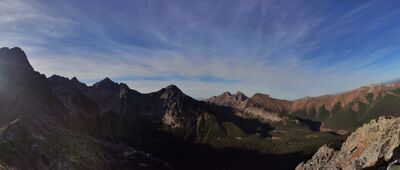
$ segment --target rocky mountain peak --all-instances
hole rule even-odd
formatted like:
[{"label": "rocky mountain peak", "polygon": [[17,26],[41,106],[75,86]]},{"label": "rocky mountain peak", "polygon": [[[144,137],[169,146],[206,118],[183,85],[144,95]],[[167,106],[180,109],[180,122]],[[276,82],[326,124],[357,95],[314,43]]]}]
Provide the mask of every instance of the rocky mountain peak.
[{"label": "rocky mountain peak", "polygon": [[[9,98],[15,94],[19,90],[23,90],[24,85],[30,85],[34,83],[44,83],[36,80],[36,79],[44,77],[38,73],[36,73],[30,64],[24,52],[19,48],[14,48],[10,49],[6,47],[0,49],[0,79],[1,77],[0,86],[0,100],[4,99],[5,100],[9,100],[6,98]],[[8,90],[8,88],[12,88],[16,90]],[[10,94],[11,96],[6,96]]]},{"label": "rocky mountain peak", "polygon": [[48,78],[49,83],[54,87],[65,86],[63,85],[78,87],[84,88],[87,87],[86,84],[85,84],[81,82],[75,77],[71,79],[71,80],[66,77],[64,77],[57,75],[52,75],[52,76]]},{"label": "rocky mountain peak", "polygon": [[175,85],[170,85],[166,87],[166,91],[174,93],[182,93],[183,95],[183,92]]},{"label": "rocky mountain peak", "polygon": [[119,91],[120,88],[118,83],[115,82],[110,79],[111,78],[106,77],[105,79],[101,80],[101,81],[94,84],[93,87],[94,88],[100,90],[110,91],[114,92],[115,91]]},{"label": "rocky mountain peak", "polygon": [[13,69],[17,69],[19,71],[33,71],[33,67],[30,64],[24,51],[18,47],[12,48],[10,49],[6,47],[0,49],[0,69],[9,70]]},{"label": "rocky mountain peak", "polygon": [[49,81],[52,86],[57,86],[62,85],[69,84],[69,80],[70,81],[68,78],[61,76],[57,75],[53,75],[47,79],[49,80]]},{"label": "rocky mountain peak", "polygon": [[243,92],[238,91],[236,94],[232,94],[229,92],[225,92],[220,95],[212,97],[206,100],[206,101],[219,105],[223,106],[238,107],[242,107],[245,103],[245,102],[248,98],[247,96],[242,93]]},{"label": "rocky mountain peak", "polygon": [[164,106],[165,112],[162,120],[164,124],[174,129],[177,128],[185,128],[190,129],[193,127],[193,123],[197,120],[195,118],[197,114],[196,109],[197,111],[197,101],[183,93],[176,85],[170,85],[155,93],[162,99],[164,99]]},{"label": "rocky mountain peak", "polygon": [[170,85],[166,87],[155,93],[155,94],[161,98],[168,99],[179,99],[186,96],[176,85]]},{"label": "rocky mountain peak", "polygon": [[114,80],[113,82],[109,77],[107,77],[105,78],[98,83],[109,84],[115,84]]},{"label": "rocky mountain peak", "polygon": [[222,93],[220,96],[232,96],[232,94],[231,93],[227,91],[227,92]]},{"label": "rocky mountain peak", "polygon": [[74,76],[71,80],[72,82],[79,83],[80,81],[75,77]]},{"label": "rocky mountain peak", "polygon": [[130,89],[128,85],[124,83],[120,83],[119,85],[121,88],[122,89]]},{"label": "rocky mountain peak", "polygon": [[120,83],[119,87],[120,85],[120,96],[119,94],[120,98],[126,98],[127,96],[127,95],[131,89],[130,89],[128,85],[124,83]]},{"label": "rocky mountain peak", "polygon": [[243,93],[239,91],[235,94],[235,96],[238,100],[243,101],[249,98]]},{"label": "rocky mountain peak", "polygon": [[270,95],[260,93],[256,93],[250,98],[271,98]]},{"label": "rocky mountain peak", "polygon": [[75,77],[74,76],[71,80],[71,83],[76,86],[82,87],[86,87],[88,86],[84,83],[83,83],[80,81]]},{"label": "rocky mountain peak", "polygon": [[214,96],[213,98],[217,98],[223,100],[228,100],[243,101],[247,99],[248,97],[246,95],[239,91],[237,93],[233,94],[227,91],[228,92],[225,92],[218,96]]}]

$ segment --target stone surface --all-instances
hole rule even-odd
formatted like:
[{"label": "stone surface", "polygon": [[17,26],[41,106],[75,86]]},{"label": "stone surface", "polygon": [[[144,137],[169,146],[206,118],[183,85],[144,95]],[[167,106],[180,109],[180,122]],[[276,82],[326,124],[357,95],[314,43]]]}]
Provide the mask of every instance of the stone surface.
[{"label": "stone surface", "polygon": [[374,167],[381,162],[387,162],[393,158],[393,154],[396,148],[398,148],[400,143],[400,118],[384,117],[380,117],[380,118],[364,125],[350,135],[342,146],[340,150],[336,151],[326,146],[321,147],[315,155],[310,160],[305,163],[302,163],[295,169],[300,170],[323,169],[361,169],[369,167]]}]

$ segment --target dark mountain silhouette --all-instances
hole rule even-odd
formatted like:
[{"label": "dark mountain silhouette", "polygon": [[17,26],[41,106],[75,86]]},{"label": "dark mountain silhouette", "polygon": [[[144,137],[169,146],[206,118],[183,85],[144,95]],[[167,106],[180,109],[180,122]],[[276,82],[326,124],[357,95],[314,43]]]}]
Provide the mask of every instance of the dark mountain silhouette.
[{"label": "dark mountain silhouette", "polygon": [[292,169],[299,163],[306,160],[323,144],[339,145],[345,137],[330,132],[340,133],[350,131],[363,123],[381,115],[396,114],[399,106],[399,84],[365,87],[353,91],[337,95],[306,98],[293,101],[276,99],[264,94],[255,94],[249,97],[240,92],[233,94],[227,92],[203,101],[197,100],[187,95],[174,84],[152,93],[144,94],[134,90],[123,83],[118,83],[108,78],[90,86],[81,82],[75,77],[71,79],[56,75],[47,78],[34,70],[30,64],[24,52],[18,48],[1,48],[0,56],[0,167],[11,167],[21,169],[246,169]]},{"label": "dark mountain silhouette", "polygon": [[[169,169],[163,161],[152,157],[145,153],[139,153],[135,150],[131,148],[127,149],[125,147],[96,140],[77,127],[73,113],[65,102],[58,100],[58,96],[52,89],[51,85],[64,84],[65,79],[60,78],[50,83],[45,76],[35,72],[29,63],[23,51],[18,48],[2,48],[0,51],[0,75],[1,79],[0,84],[0,149],[0,167],[5,168],[32,169],[109,169],[140,168],[139,160],[143,163],[147,163],[149,168],[160,169]],[[72,81],[70,85],[67,82],[64,92],[69,91],[68,89],[76,90],[71,96],[76,96],[81,95],[74,87],[83,87],[77,84]],[[137,159],[132,159],[128,157],[118,156],[122,153],[128,151],[134,152]],[[76,98],[79,104],[83,104],[85,109],[91,109],[90,104],[86,105],[86,99]]]}]

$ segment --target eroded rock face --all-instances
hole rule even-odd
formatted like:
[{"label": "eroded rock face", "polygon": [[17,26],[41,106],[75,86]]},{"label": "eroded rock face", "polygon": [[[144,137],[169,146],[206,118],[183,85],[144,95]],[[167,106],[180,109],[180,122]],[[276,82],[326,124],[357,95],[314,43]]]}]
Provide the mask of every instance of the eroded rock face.
[{"label": "eroded rock face", "polygon": [[223,106],[233,107],[238,108],[244,108],[246,103],[245,101],[249,98],[241,92],[237,92],[236,94],[232,94],[229,92],[225,92],[218,96],[214,96],[209,99],[205,100],[208,102],[216,104]]},{"label": "eroded rock face", "polygon": [[364,125],[349,136],[338,152],[326,146],[321,147],[315,155],[310,160],[305,163],[301,163],[296,169],[297,170],[326,169],[361,169],[376,166],[379,161],[383,161],[386,162],[393,159],[394,151],[400,144],[400,118],[384,117],[380,117],[380,118]]},{"label": "eroded rock face", "polygon": [[327,162],[331,161],[334,156],[336,152],[331,148],[325,145],[324,145],[315,153],[311,160],[310,160],[306,163],[302,163],[295,169],[297,170],[322,169],[337,169],[337,167],[333,167],[332,164],[328,164]]},{"label": "eroded rock face", "polygon": [[249,98],[242,93],[238,91],[235,95],[228,92],[226,92],[218,96],[215,96],[205,101],[212,103],[222,106],[232,107],[238,109],[237,115],[246,118],[257,119],[261,121],[266,123],[273,122],[278,122],[283,121],[284,117],[278,114],[284,112],[286,105],[290,105],[289,101],[275,99],[270,97],[267,95],[260,94],[256,94],[250,98]]}]

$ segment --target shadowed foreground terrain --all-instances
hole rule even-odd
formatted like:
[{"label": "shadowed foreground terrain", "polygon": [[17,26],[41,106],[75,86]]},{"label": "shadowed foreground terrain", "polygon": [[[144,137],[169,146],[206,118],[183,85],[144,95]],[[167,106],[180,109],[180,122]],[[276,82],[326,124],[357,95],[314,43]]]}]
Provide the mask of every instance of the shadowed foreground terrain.
[{"label": "shadowed foreground terrain", "polygon": [[308,160],[323,144],[337,149],[348,135],[361,125],[373,119],[386,115],[398,116],[400,103],[400,84],[395,84],[365,87],[337,95],[304,98],[292,101],[276,99],[264,94],[255,94],[249,97],[242,93],[232,94],[227,92],[203,101],[196,100],[182,92],[178,87],[171,85],[156,92],[144,94],[129,88],[126,84],[115,82],[108,78],[89,86],[81,82],[75,77],[71,79],[56,75],[49,77],[34,71],[25,54],[20,48],[1,48],[0,53],[0,168],[33,169],[293,169],[301,162]]}]

